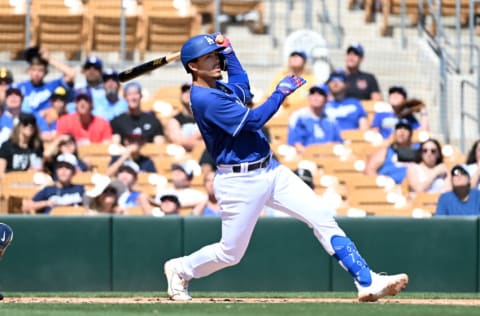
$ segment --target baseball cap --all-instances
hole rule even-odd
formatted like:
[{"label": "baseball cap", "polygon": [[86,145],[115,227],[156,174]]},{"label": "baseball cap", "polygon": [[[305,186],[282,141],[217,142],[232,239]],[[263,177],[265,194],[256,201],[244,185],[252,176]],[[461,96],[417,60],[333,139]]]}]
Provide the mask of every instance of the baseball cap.
[{"label": "baseball cap", "polygon": [[133,81],[126,84],[123,89],[124,91],[124,93],[126,93],[132,89],[139,93],[143,92],[142,91],[142,87],[140,83],[136,81]]},{"label": "baseball cap", "polygon": [[10,87],[6,90],[5,95],[6,97],[7,95],[7,97],[12,94],[15,94],[23,98],[23,95],[20,89],[15,87]]},{"label": "baseball cap", "polygon": [[64,166],[69,168],[75,170],[78,165],[78,161],[76,157],[72,154],[67,154],[69,153],[65,154],[61,154],[57,157],[56,162],[56,167]]},{"label": "baseball cap", "polygon": [[119,173],[124,171],[129,173],[135,176],[136,177],[138,172],[140,172],[140,168],[138,164],[131,160],[127,160],[119,167],[118,172]]},{"label": "baseball cap", "polygon": [[90,68],[88,67],[93,67],[100,71],[101,71],[103,67],[103,63],[101,59],[95,56],[89,56],[86,60],[83,66],[83,69]]},{"label": "baseball cap", "polygon": [[179,170],[183,172],[188,176],[186,177],[190,180],[193,179],[194,171],[187,163],[178,164],[174,163],[176,164],[172,164],[171,170]]},{"label": "baseball cap", "polygon": [[77,101],[82,99],[86,100],[91,103],[92,102],[92,98],[91,94],[89,90],[85,88],[82,88],[75,91],[75,95],[74,100]]},{"label": "baseball cap", "polygon": [[408,120],[404,119],[401,119],[396,123],[395,128],[395,129],[404,128],[409,130],[412,131],[412,127]]},{"label": "baseball cap", "polygon": [[347,54],[351,52],[353,52],[358,56],[363,57],[364,55],[364,50],[363,46],[359,43],[358,42],[354,42],[349,45],[347,49]]},{"label": "baseball cap", "polygon": [[176,205],[180,207],[180,202],[177,196],[173,194],[167,194],[162,196],[161,195],[160,200],[161,202],[168,201],[174,202]]},{"label": "baseball cap", "polygon": [[13,76],[12,72],[8,69],[4,67],[1,67],[0,70],[0,81],[5,81],[7,84],[11,84],[13,81]]},{"label": "baseball cap", "polygon": [[35,126],[36,124],[36,119],[34,115],[29,113],[26,113],[22,112],[21,114],[20,112],[18,119],[19,119],[19,123],[23,125],[28,125],[30,124]]},{"label": "baseball cap", "polygon": [[294,173],[304,181],[310,188],[314,188],[313,177],[312,173],[311,171],[307,169],[303,169],[299,168],[294,171]]},{"label": "baseball cap", "polygon": [[323,94],[321,95],[327,96],[328,94],[328,87],[325,85],[314,85],[309,89],[309,93],[310,95],[316,93]]},{"label": "baseball cap", "polygon": [[299,56],[300,57],[304,60],[307,60],[307,56],[305,52],[303,51],[295,51],[291,52],[289,56],[291,57],[295,56]]},{"label": "baseball cap", "polygon": [[388,93],[389,95],[393,93],[398,93],[402,95],[403,95],[404,98],[407,98],[407,92],[405,88],[401,86],[393,86],[389,88]]},{"label": "baseball cap", "polygon": [[347,75],[345,71],[341,69],[337,69],[331,72],[329,77],[327,81],[327,83],[334,80],[339,80],[345,82],[346,78]]},{"label": "baseball cap", "polygon": [[465,175],[469,177],[471,177],[470,176],[466,169],[461,165],[455,165],[451,170],[451,176],[460,175]]},{"label": "baseball cap", "polygon": [[58,86],[53,92],[51,96],[50,95],[50,100],[55,100],[59,99],[66,102],[67,100],[67,90],[62,86]]},{"label": "baseball cap", "polygon": [[109,68],[105,70],[102,75],[103,81],[108,81],[106,80],[112,79],[117,82],[119,82],[118,76],[118,72],[116,71],[112,68]]}]

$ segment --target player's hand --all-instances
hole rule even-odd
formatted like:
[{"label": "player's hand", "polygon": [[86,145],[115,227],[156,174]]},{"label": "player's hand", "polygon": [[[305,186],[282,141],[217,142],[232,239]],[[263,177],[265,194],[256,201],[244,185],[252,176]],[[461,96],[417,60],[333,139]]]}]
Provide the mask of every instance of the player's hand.
[{"label": "player's hand", "polygon": [[226,48],[222,51],[225,55],[233,52],[233,48],[230,41],[227,36],[220,34],[222,33],[217,32],[217,33],[212,34],[212,36],[216,43],[220,46],[224,47]]},{"label": "player's hand", "polygon": [[294,75],[288,75],[277,84],[276,90],[279,91],[286,96],[290,95],[292,93],[297,89],[306,83],[306,81],[304,78]]}]

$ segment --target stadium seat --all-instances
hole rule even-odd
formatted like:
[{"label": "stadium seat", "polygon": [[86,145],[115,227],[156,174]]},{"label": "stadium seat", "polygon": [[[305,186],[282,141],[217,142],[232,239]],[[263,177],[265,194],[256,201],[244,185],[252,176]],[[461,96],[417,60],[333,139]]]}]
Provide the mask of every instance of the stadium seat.
[{"label": "stadium seat", "polygon": [[25,38],[26,30],[25,11],[10,5],[10,0],[0,0],[0,41],[2,44],[0,48],[1,51],[9,51],[12,59],[15,59],[25,47]]}]

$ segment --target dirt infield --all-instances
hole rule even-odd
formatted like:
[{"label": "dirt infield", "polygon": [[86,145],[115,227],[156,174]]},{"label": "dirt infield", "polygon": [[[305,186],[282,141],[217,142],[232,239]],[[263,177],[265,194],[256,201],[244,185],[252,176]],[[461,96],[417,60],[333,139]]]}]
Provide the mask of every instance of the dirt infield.
[{"label": "dirt infield", "polygon": [[[82,304],[173,304],[184,303],[186,302],[176,302],[160,297],[133,297],[129,298],[121,297],[97,297],[93,298],[65,297],[6,297],[2,303],[17,303],[21,304],[30,303],[49,303]],[[358,303],[357,299],[345,298],[195,298],[187,303],[217,303],[221,304],[236,303]],[[449,305],[472,306],[480,306],[480,299],[415,299],[392,298],[388,299],[383,299],[373,304],[408,304],[431,305]]]}]

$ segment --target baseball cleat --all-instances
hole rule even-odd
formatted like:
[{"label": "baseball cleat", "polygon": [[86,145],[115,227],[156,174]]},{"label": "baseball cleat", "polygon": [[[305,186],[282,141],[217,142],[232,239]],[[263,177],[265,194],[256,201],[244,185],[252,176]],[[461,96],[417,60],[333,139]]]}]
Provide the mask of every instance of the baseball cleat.
[{"label": "baseball cleat", "polygon": [[179,259],[173,259],[166,262],[164,266],[164,272],[166,276],[167,282],[168,287],[167,292],[170,299],[176,301],[186,301],[192,299],[188,291],[188,281],[182,278],[179,274],[177,268],[179,264]]},{"label": "baseball cleat", "polygon": [[408,283],[408,275],[406,274],[387,275],[379,274],[371,272],[372,276],[372,283],[368,286],[362,286],[355,282],[358,290],[358,300],[361,302],[374,302],[383,297],[388,296],[394,296],[406,287]]}]

